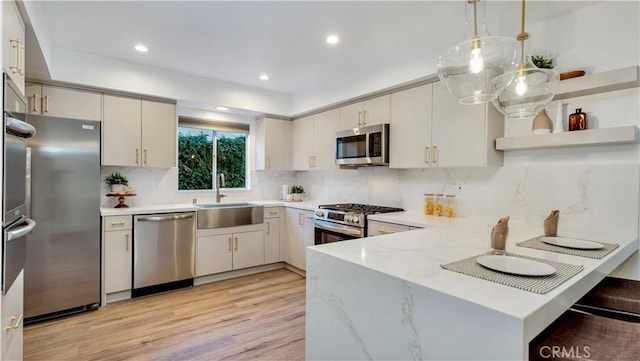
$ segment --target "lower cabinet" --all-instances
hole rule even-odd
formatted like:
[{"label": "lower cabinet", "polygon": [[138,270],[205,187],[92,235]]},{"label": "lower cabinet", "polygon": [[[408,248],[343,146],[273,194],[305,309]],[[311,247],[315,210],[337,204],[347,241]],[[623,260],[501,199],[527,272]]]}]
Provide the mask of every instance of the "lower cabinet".
[{"label": "lower cabinet", "polygon": [[306,247],[314,245],[315,231],[315,227],[313,219],[313,211],[309,211],[292,208],[286,208],[287,215],[285,223],[286,225],[286,236],[283,245],[283,261],[302,270],[306,270]]},{"label": "lower cabinet", "polygon": [[265,240],[263,228],[263,224],[257,225],[204,230],[198,230],[196,257],[196,277],[256,266],[265,264]]},{"label": "lower cabinet", "polygon": [[130,291],[132,287],[132,216],[112,216],[103,218],[103,222],[104,266],[104,293],[107,294],[124,291]]},{"label": "lower cabinet", "polygon": [[10,289],[2,296],[1,305],[1,313],[2,323],[0,333],[0,339],[1,357],[2,361],[7,360],[22,360],[23,352],[23,305],[24,283],[24,271],[22,271],[15,280]]},{"label": "lower cabinet", "polygon": [[381,235],[390,234],[412,230],[420,228],[416,227],[413,227],[406,225],[377,221],[369,220],[368,223],[367,235],[368,237]]},{"label": "lower cabinet", "polygon": [[264,209],[265,223],[264,222],[265,245],[265,256],[264,263],[267,264],[274,263],[282,261],[281,252],[281,244],[280,240],[281,232],[281,219],[282,207],[270,207]]}]

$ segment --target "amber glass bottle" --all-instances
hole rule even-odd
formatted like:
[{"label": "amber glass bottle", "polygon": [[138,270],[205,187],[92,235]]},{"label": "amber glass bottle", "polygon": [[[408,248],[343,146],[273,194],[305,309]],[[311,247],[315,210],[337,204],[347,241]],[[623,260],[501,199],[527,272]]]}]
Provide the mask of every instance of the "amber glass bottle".
[{"label": "amber glass bottle", "polygon": [[568,127],[569,131],[582,130],[587,129],[587,114],[582,112],[582,108],[578,108],[575,113],[570,114],[568,120]]}]

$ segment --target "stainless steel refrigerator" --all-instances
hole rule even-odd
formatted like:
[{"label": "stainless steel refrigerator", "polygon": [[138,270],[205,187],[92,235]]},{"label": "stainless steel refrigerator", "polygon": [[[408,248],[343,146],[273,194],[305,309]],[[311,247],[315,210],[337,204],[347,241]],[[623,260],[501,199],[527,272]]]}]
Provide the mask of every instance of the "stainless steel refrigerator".
[{"label": "stainless steel refrigerator", "polygon": [[27,142],[31,150],[30,215],[38,226],[27,238],[24,305],[25,318],[27,322],[47,318],[97,307],[100,301],[100,130],[100,122],[29,115],[27,122],[37,127],[37,134]]}]

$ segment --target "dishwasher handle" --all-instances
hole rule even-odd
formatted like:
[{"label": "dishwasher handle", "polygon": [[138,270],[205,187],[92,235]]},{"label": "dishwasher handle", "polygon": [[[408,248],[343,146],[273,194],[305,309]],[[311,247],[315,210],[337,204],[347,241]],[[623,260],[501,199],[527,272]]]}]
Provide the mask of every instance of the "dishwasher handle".
[{"label": "dishwasher handle", "polygon": [[185,219],[193,218],[193,214],[187,214],[177,215],[173,214],[175,215],[155,216],[151,216],[141,217],[137,218],[138,221],[143,222],[154,222],[169,221]]}]

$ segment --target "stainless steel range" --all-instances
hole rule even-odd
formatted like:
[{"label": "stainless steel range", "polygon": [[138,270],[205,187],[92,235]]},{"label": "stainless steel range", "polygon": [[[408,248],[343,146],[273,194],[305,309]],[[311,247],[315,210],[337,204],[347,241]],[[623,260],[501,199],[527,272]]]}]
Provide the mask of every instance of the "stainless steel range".
[{"label": "stainless steel range", "polygon": [[367,221],[367,215],[385,213],[400,212],[405,210],[400,208],[371,205],[348,203],[342,204],[321,205],[317,208],[314,215],[315,231],[315,245],[364,237],[366,235]]}]

